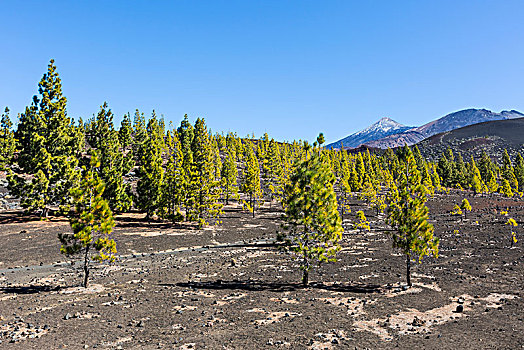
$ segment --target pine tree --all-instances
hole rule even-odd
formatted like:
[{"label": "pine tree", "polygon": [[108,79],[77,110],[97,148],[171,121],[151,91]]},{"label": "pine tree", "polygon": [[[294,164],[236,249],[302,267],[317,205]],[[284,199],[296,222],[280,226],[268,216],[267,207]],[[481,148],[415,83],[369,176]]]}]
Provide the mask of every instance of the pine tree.
[{"label": "pine tree", "polygon": [[498,190],[499,186],[497,182],[496,177],[492,171],[490,170],[488,170],[488,172],[486,176],[487,178],[486,186],[487,186],[488,193],[494,193]]},{"label": "pine tree", "polygon": [[425,164],[426,164],[425,160],[422,155],[419,148],[415,145],[412,150],[416,163],[418,169],[422,169],[421,170],[425,168]]},{"label": "pine tree", "polygon": [[524,159],[520,153],[518,153],[515,162],[514,172],[518,183],[518,191],[523,194],[524,190]]},{"label": "pine tree", "polygon": [[358,173],[357,174],[356,165],[352,163],[350,171],[349,186],[351,187],[352,191],[356,192],[360,191],[362,187],[362,183]]},{"label": "pine tree", "polygon": [[452,211],[451,210],[451,215],[458,216],[462,216],[463,212],[462,211],[461,206],[460,206],[457,204],[455,204]]},{"label": "pine tree", "polygon": [[127,150],[128,148],[132,146],[132,141],[133,129],[130,114],[128,113],[126,114],[125,114],[121,122],[120,128],[118,132],[118,136],[122,149]]},{"label": "pine tree", "polygon": [[438,257],[438,248],[439,240],[433,236],[433,226],[428,221],[428,209],[425,204],[427,200],[426,195],[427,191],[421,183],[421,178],[416,166],[416,162],[410,150],[406,157],[404,175],[401,179],[398,191],[394,188],[390,190],[389,197],[388,222],[395,230],[390,233],[393,239],[393,246],[401,249],[406,258],[406,266],[407,284],[411,287],[410,268],[411,260],[416,257],[420,263],[424,256],[431,254]]},{"label": "pine tree", "polygon": [[108,202],[111,209],[117,212],[124,212],[130,209],[132,205],[132,199],[130,185],[123,182],[123,177],[130,171],[134,164],[132,157],[129,155],[125,157],[119,140],[119,132],[115,131],[113,120],[113,114],[105,101],[98,113],[90,122],[87,127],[87,141],[91,147],[98,150],[101,164],[100,169],[100,176],[105,185],[105,190],[103,196]]},{"label": "pine tree", "polygon": [[80,161],[83,156],[87,146],[86,141],[86,131],[84,123],[82,119],[83,118],[79,118],[77,125],[71,125],[71,129],[73,141],[72,140],[71,146],[74,157]]},{"label": "pine tree", "polygon": [[[83,266],[84,273],[83,286],[87,288],[90,268],[89,264],[90,259],[99,262],[106,260],[113,261],[116,250],[116,245],[114,240],[109,237],[114,226],[113,216],[107,202],[103,199],[104,185],[97,173],[97,169],[100,165],[96,153],[92,153],[90,161],[90,168],[83,167],[83,177],[80,185],[72,190],[73,201],[75,206],[74,214],[70,218],[70,223],[74,234],[59,234],[59,239],[62,245],[60,249],[61,253],[68,255],[73,255],[82,254],[84,259]],[[90,255],[93,250],[96,254],[91,257]]]},{"label": "pine tree", "polygon": [[256,205],[262,195],[260,180],[260,174],[259,163],[254,153],[252,145],[247,144],[245,148],[246,152],[244,159],[245,160],[242,181],[243,179],[241,191],[249,196],[249,202],[244,201],[244,205],[248,210],[252,212],[254,218],[255,217]]},{"label": "pine tree", "polygon": [[376,197],[377,196],[377,192],[370,181],[366,179],[362,187],[360,195],[360,199],[365,201],[369,204],[371,205]]},{"label": "pine tree", "polygon": [[479,170],[473,157],[471,157],[470,166],[471,187],[476,195],[476,194],[481,193],[487,191],[487,190],[486,186],[482,183],[480,170]]},{"label": "pine tree", "polygon": [[268,175],[268,160],[266,155],[267,153],[263,141],[260,141],[256,142],[256,152],[255,156],[257,157],[261,171],[261,176],[263,179],[267,179]]},{"label": "pine tree", "polygon": [[325,142],[324,134],[323,133],[319,133],[318,137],[317,137],[316,141],[318,145],[318,151],[319,155],[320,155],[322,148],[322,146]]},{"label": "pine tree", "polygon": [[469,202],[466,198],[464,198],[461,203],[460,208],[461,209],[464,211],[464,217],[466,220],[467,216],[467,212],[472,210],[472,208]]},{"label": "pine tree", "polygon": [[457,157],[457,160],[455,164],[454,179],[453,178],[454,187],[463,188],[467,187],[468,183],[467,179],[468,179],[466,166],[463,160],[463,156],[459,153]]},{"label": "pine tree", "polygon": [[[186,114],[181,122],[180,126],[177,130],[181,144],[184,157],[184,161],[187,162],[192,163],[192,147],[194,135],[194,129],[188,119],[188,115]],[[191,160],[188,159],[191,158]]]},{"label": "pine tree", "polygon": [[12,165],[12,162],[16,146],[14,135],[12,129],[12,125],[13,125],[9,116],[9,109],[10,108],[6,107],[4,112],[1,117],[0,124],[0,170],[3,170]]},{"label": "pine tree", "polygon": [[452,167],[448,159],[444,153],[443,153],[439,159],[438,164],[438,174],[441,180],[441,184],[446,187],[450,187],[452,183]]},{"label": "pine tree", "polygon": [[298,162],[295,166],[288,185],[286,185],[284,204],[284,217],[286,233],[279,238],[286,242],[286,249],[297,254],[300,260],[300,267],[303,271],[302,284],[307,286],[309,279],[309,272],[313,265],[314,261],[323,262],[336,261],[336,253],[341,249],[338,243],[341,238],[343,230],[337,207],[337,203],[333,185],[335,178],[328,166],[317,154],[309,158]]},{"label": "pine tree", "polygon": [[220,153],[220,149],[217,140],[210,134],[209,133],[209,138],[211,143],[213,164],[214,168],[214,173],[215,181],[218,183],[222,182],[221,181],[222,161]]},{"label": "pine tree", "polygon": [[191,146],[193,160],[191,178],[190,182],[192,186],[191,188],[195,195],[192,210],[194,214],[189,217],[195,217],[201,227],[207,224],[209,219],[214,218],[218,224],[218,218],[222,211],[222,205],[219,201],[221,193],[220,182],[215,173],[215,167],[213,162],[214,156],[213,146],[204,119],[198,118],[195,123],[194,130],[194,135]]},{"label": "pine tree", "polygon": [[234,152],[226,151],[226,156],[222,166],[221,177],[222,175],[223,192],[226,197],[226,205],[228,205],[230,197],[236,198],[238,200],[237,170],[235,162],[235,157],[233,153]]},{"label": "pine tree", "polygon": [[225,140],[227,151],[229,153],[231,153],[235,161],[237,160],[237,141],[234,134],[230,132],[230,133],[227,134]]},{"label": "pine tree", "polygon": [[432,167],[432,172],[431,174],[432,178],[432,182],[436,191],[440,191],[441,189],[441,180],[439,175],[435,164],[433,164]]},{"label": "pine tree", "polygon": [[32,180],[28,181],[20,175],[11,173],[8,177],[10,191],[20,198],[20,205],[28,211],[39,211],[42,217],[47,217],[51,207],[55,205],[67,206],[70,202],[69,190],[74,187],[78,177],[77,165],[78,161],[76,157],[81,151],[77,148],[81,146],[75,138],[77,130],[71,120],[67,117],[66,108],[67,99],[62,95],[62,85],[53,60],[51,60],[47,71],[39,83],[39,93],[40,97],[34,96],[32,104],[21,115],[15,137],[19,142],[18,164],[20,173],[28,175]]},{"label": "pine tree", "polygon": [[273,198],[277,198],[280,202],[283,194],[284,181],[283,176],[284,178],[282,163],[282,159],[278,143],[271,139],[268,144],[267,159],[267,174],[268,188],[270,192],[270,206]]},{"label": "pine tree", "polygon": [[341,198],[341,204],[340,202],[341,210],[341,219],[343,223],[345,213],[351,213],[351,208],[349,203],[349,199],[351,195],[352,191],[351,182],[351,166],[346,157],[343,158],[341,169],[341,176],[339,182],[340,186]]},{"label": "pine tree", "polygon": [[513,192],[511,188],[510,182],[505,178],[503,178],[502,181],[501,191],[505,196],[509,198],[513,197]]},{"label": "pine tree", "polygon": [[141,113],[137,108],[134,115],[133,126],[132,148],[133,154],[135,160],[135,164],[139,166],[141,161],[143,157],[143,150],[144,144],[148,137],[148,133],[146,129],[146,122],[145,118],[144,113]]},{"label": "pine tree", "polygon": [[[358,176],[358,184],[363,184],[365,180],[366,172],[366,170],[364,162],[362,155],[362,153],[358,153],[356,157],[355,170]],[[358,190],[362,189],[359,185]],[[357,190],[356,187],[353,189]]]},{"label": "pine tree", "polygon": [[148,136],[142,147],[142,156],[138,173],[139,179],[137,183],[137,206],[146,213],[146,217],[149,219],[161,208],[161,196],[164,172],[162,165],[162,159],[163,143],[160,139],[158,129],[158,122],[156,118],[149,119],[147,127]]},{"label": "pine tree", "polygon": [[194,206],[196,189],[198,185],[195,181],[195,177],[193,174],[193,153],[191,148],[194,136],[194,129],[190,122],[189,122],[187,114],[186,114],[177,130],[178,136],[179,138],[183,156],[182,166],[184,179],[183,184],[183,189],[182,191],[186,217],[187,220],[195,220],[192,216],[191,209]]},{"label": "pine tree", "polygon": [[506,149],[505,148],[503,155],[503,157],[502,178],[507,180],[512,190],[518,191],[519,184],[515,175],[509,155]]},{"label": "pine tree", "polygon": [[421,166],[422,166],[422,183],[427,190],[432,196],[434,193],[434,189],[433,182],[430,175],[427,164],[424,161]]},{"label": "pine tree", "polygon": [[180,212],[180,208],[184,203],[184,191],[186,187],[185,183],[186,179],[184,174],[183,163],[183,155],[180,141],[176,131],[167,131],[166,144],[167,162],[164,177],[164,181],[162,185],[161,198],[162,206],[161,213],[163,217],[167,217],[173,221],[180,221],[183,217]]},{"label": "pine tree", "polygon": [[357,221],[355,225],[356,228],[362,233],[363,230],[370,230],[370,225],[363,211],[359,210],[361,211],[357,211]]},{"label": "pine tree", "polygon": [[516,233],[513,230],[514,227],[518,226],[517,222],[512,218],[509,218],[507,222],[505,224],[510,226],[511,230],[510,232],[511,234],[511,246],[513,247],[514,244],[517,243]]},{"label": "pine tree", "polygon": [[473,190],[475,195],[483,192],[483,185],[479,177],[475,174],[472,179],[471,186],[471,187]]},{"label": "pine tree", "polygon": [[[487,188],[491,187],[488,184],[492,181],[492,177],[493,175],[496,171],[495,166],[485,151],[483,151],[481,156],[481,160],[479,162],[478,168],[481,175],[481,180],[489,187]],[[489,192],[496,192],[496,188],[495,190]]]}]

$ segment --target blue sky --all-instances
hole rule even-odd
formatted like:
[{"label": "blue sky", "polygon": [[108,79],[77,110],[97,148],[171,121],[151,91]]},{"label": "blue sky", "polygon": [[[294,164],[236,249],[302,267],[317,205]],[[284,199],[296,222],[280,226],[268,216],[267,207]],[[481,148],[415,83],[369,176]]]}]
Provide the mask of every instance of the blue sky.
[{"label": "blue sky", "polygon": [[9,106],[14,117],[30,103],[50,59],[54,57],[62,79],[70,116],[90,118],[106,100],[115,114],[118,124],[124,113],[139,109],[150,115],[152,109],[177,125],[186,112],[192,120],[203,116],[213,131],[236,131],[242,136],[254,132],[257,137],[266,132],[280,140],[304,139],[313,140],[322,131],[329,143],[365,127],[386,115],[406,125],[419,125],[456,110],[473,107],[495,110],[510,109],[524,110],[524,29],[521,16],[524,11],[523,1],[214,1],[0,1],[0,109]]}]

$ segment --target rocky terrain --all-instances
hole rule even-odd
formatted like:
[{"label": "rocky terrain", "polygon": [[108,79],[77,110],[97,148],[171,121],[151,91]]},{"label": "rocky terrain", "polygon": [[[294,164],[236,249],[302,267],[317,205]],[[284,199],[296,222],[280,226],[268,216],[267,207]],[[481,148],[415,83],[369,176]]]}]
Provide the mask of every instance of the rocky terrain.
[{"label": "rocky terrain", "polygon": [[[186,223],[174,225],[158,221],[146,222],[142,214],[134,213],[118,216],[114,234],[119,252],[116,263],[96,266],[88,289],[80,288],[81,275],[80,266],[59,254],[58,233],[71,230],[63,217],[42,221],[37,218],[20,216],[18,211],[1,211],[0,219],[0,349],[206,349],[362,349],[420,348],[425,349],[521,349],[524,345],[524,306],[523,201],[498,197],[472,197],[464,192],[438,194],[428,202],[431,220],[440,239],[440,257],[427,259],[413,268],[414,287],[406,288],[404,257],[392,248],[382,214],[377,216],[356,199],[352,201],[352,212],[363,209],[371,223],[371,231],[358,233],[346,218],[344,236],[338,262],[323,265],[311,273],[311,285],[304,289],[300,284],[300,273],[290,256],[279,251],[273,243],[280,226],[280,213],[275,204],[265,206],[255,219],[235,204],[226,207],[222,226],[200,229]],[[520,240],[513,248],[510,244],[510,235],[500,210],[506,208],[518,222],[517,235]],[[466,195],[474,209],[465,219],[448,214],[455,203],[459,203]]]}]

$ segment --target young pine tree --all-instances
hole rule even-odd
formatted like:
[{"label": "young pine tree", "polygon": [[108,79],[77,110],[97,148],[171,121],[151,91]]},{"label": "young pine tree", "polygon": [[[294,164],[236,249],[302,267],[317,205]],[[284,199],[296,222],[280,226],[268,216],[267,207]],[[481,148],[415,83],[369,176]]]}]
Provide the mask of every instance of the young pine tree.
[{"label": "young pine tree", "polygon": [[472,208],[469,202],[465,197],[461,203],[460,208],[460,209],[464,211],[464,218],[467,218],[467,212],[472,210]]},{"label": "young pine tree", "polygon": [[427,200],[426,195],[427,191],[421,183],[421,178],[416,166],[416,162],[410,150],[406,157],[404,167],[404,173],[400,180],[398,191],[394,187],[389,194],[388,222],[395,230],[390,233],[393,239],[393,246],[400,249],[406,257],[406,273],[408,286],[412,286],[410,275],[410,268],[411,262],[415,257],[420,263],[424,256],[432,254],[437,258],[438,252],[439,239],[433,236],[433,226],[428,221],[428,209],[425,204]]},{"label": "young pine tree", "polygon": [[341,238],[343,230],[337,206],[337,202],[333,186],[335,179],[328,165],[318,155],[314,155],[309,158],[298,162],[295,167],[285,190],[284,206],[284,219],[286,232],[279,238],[285,242],[285,249],[294,252],[300,260],[300,267],[303,271],[302,284],[306,286],[309,280],[309,272],[313,266],[315,261],[319,263],[332,261],[336,261],[336,253],[341,249],[338,243]]},{"label": "young pine tree", "polygon": [[125,150],[129,149],[132,145],[132,139],[133,131],[131,119],[129,112],[128,114],[125,114],[121,122],[120,128],[118,131],[118,138],[120,142],[120,144],[123,150]]},{"label": "young pine tree", "polygon": [[357,214],[357,221],[355,225],[356,228],[359,229],[359,230],[361,234],[363,230],[370,230],[370,225],[363,211],[358,211]]},{"label": "young pine tree", "polygon": [[132,144],[132,153],[134,157],[136,165],[140,165],[140,163],[143,157],[143,148],[146,141],[148,137],[148,133],[146,127],[146,122],[145,118],[144,113],[141,113],[137,108],[135,111],[133,123]]},{"label": "young pine tree", "polygon": [[162,206],[162,216],[170,219],[173,221],[180,221],[183,217],[179,210],[184,203],[184,200],[185,178],[183,166],[183,157],[181,145],[177,131],[167,131],[166,144],[167,161],[162,188],[161,198]]},{"label": "young pine tree", "polygon": [[244,167],[242,179],[243,180],[242,187],[242,192],[249,196],[249,202],[244,202],[245,207],[252,212],[253,217],[255,217],[256,205],[263,193],[262,194],[260,179],[260,172],[259,163],[254,153],[252,145],[248,142],[249,143],[245,146],[246,154],[244,158]]},{"label": "young pine tree", "polygon": [[124,177],[131,169],[134,164],[133,160],[131,156],[124,156],[119,139],[119,133],[115,130],[113,120],[113,114],[105,101],[98,113],[90,122],[87,127],[87,141],[92,148],[98,150],[100,162],[100,176],[105,185],[105,190],[103,196],[108,202],[111,209],[116,212],[124,212],[129,210],[132,205],[132,201],[131,190],[129,184],[124,183]]},{"label": "young pine tree", "polygon": [[116,250],[116,245],[114,240],[109,237],[114,226],[113,216],[106,200],[103,199],[104,185],[97,173],[97,169],[100,165],[97,155],[93,152],[90,162],[90,168],[83,167],[83,175],[80,185],[71,191],[75,208],[73,214],[70,218],[70,222],[73,232],[72,234],[59,234],[59,239],[62,245],[60,249],[61,253],[68,256],[75,255],[83,255],[83,267],[84,275],[82,286],[87,288],[90,269],[90,260],[101,262],[105,260],[113,261]]},{"label": "young pine tree", "polygon": [[226,205],[228,205],[230,197],[236,198],[238,200],[237,172],[234,153],[227,150],[225,159],[222,164],[221,177],[222,175],[223,192],[226,197]]},{"label": "young pine tree", "polygon": [[220,182],[216,177],[214,159],[214,148],[204,119],[198,118],[195,123],[194,130],[194,135],[191,146],[192,156],[193,160],[190,184],[194,197],[192,211],[194,215],[190,216],[195,218],[201,227],[207,224],[209,219],[216,219],[217,224],[219,216],[222,212],[222,203],[219,201],[221,193]]},{"label": "young pine tree", "polygon": [[164,171],[162,165],[162,159],[163,143],[158,132],[158,121],[154,118],[149,120],[147,128],[148,136],[142,147],[142,156],[138,173],[139,179],[137,185],[137,206],[146,213],[146,218],[149,219],[161,208],[161,197]]},{"label": "young pine tree", "polygon": [[10,191],[20,198],[20,205],[28,211],[39,211],[41,217],[47,217],[52,206],[57,205],[66,206],[70,204],[71,197],[69,191],[77,183],[78,173],[76,169],[78,163],[77,156],[80,152],[75,128],[70,118],[67,117],[66,108],[67,99],[62,95],[62,83],[53,60],[51,60],[47,71],[39,83],[39,97],[34,95],[32,105],[26,108],[24,113],[20,114],[20,119],[15,136],[19,143],[18,165],[21,174],[29,175],[32,179],[27,182],[25,177],[14,174],[8,175]]},{"label": "young pine tree", "polygon": [[520,153],[518,153],[516,157],[514,171],[518,184],[518,190],[520,193],[524,193],[524,159]]},{"label": "young pine tree", "polygon": [[9,109],[10,108],[6,107],[4,112],[1,117],[0,124],[0,170],[4,170],[12,164],[13,156],[15,151],[16,145],[13,131],[12,130],[12,125],[13,125],[9,116]]},{"label": "young pine tree", "polygon": [[182,183],[183,187],[182,193],[186,219],[189,221],[194,220],[191,208],[193,208],[195,200],[196,186],[198,186],[194,183],[193,166],[193,157],[192,146],[194,135],[194,129],[189,121],[186,113],[180,125],[177,129],[177,133],[179,138],[183,157],[182,166],[184,179]]},{"label": "young pine tree", "polygon": [[270,194],[270,206],[274,198],[280,201],[282,197],[283,193],[283,177],[284,177],[282,164],[282,160],[279,146],[277,142],[271,139],[268,145],[268,150],[266,154],[267,158],[267,175],[268,187]]},{"label": "young pine tree", "polygon": [[341,194],[340,198],[341,216],[342,223],[343,222],[345,213],[350,214],[351,210],[349,199],[350,199],[352,191],[351,182],[351,166],[346,157],[343,158],[340,173],[339,185]]},{"label": "young pine tree", "polygon": [[503,178],[502,181],[502,185],[500,189],[501,191],[504,195],[505,196],[509,198],[513,197],[513,192],[510,183],[507,178]]},{"label": "young pine tree", "polygon": [[510,226],[511,240],[511,247],[513,247],[513,245],[517,243],[516,233],[513,231],[514,227],[517,227],[518,225],[516,221],[512,218],[509,218],[507,222],[505,224]]},{"label": "young pine tree", "polygon": [[518,187],[519,187],[518,181],[514,173],[514,170],[508,153],[506,149],[504,149],[503,158],[503,165],[501,171],[502,178],[508,181],[512,191],[518,191]]}]

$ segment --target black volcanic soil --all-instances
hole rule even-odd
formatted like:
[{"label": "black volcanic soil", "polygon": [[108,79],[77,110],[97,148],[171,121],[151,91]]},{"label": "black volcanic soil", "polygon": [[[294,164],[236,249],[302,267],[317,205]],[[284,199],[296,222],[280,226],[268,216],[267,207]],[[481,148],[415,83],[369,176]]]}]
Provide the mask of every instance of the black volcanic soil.
[{"label": "black volcanic soil", "polygon": [[[404,259],[392,248],[382,219],[367,209],[366,214],[372,223],[372,232],[359,233],[347,228],[338,262],[324,265],[311,273],[311,286],[303,288],[299,285],[300,275],[291,256],[279,252],[271,243],[279,227],[279,212],[266,206],[255,219],[235,206],[228,206],[221,226],[199,230],[189,225],[175,227],[165,223],[144,221],[139,213],[119,217],[115,232],[119,253],[117,263],[95,266],[89,289],[78,288],[81,278],[78,262],[74,267],[59,251],[57,233],[70,230],[66,220],[54,219],[46,222],[18,216],[15,212],[2,212],[0,219],[0,348],[13,349],[134,349],[138,348],[155,349],[252,349],[281,348],[298,349],[395,348],[454,349],[521,349],[524,345],[524,265],[522,228],[516,228],[521,240],[511,249],[509,230],[499,210],[508,207],[510,216],[523,225],[523,201],[494,198],[468,197],[474,209],[464,221],[447,213],[465,194],[436,195],[428,204],[436,235],[441,239],[439,259],[429,258],[413,268],[414,287],[404,288]],[[353,212],[363,208],[362,204],[355,200]]]}]

